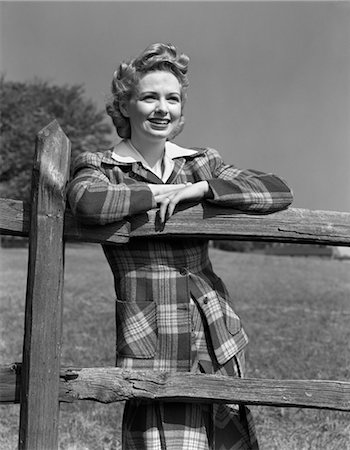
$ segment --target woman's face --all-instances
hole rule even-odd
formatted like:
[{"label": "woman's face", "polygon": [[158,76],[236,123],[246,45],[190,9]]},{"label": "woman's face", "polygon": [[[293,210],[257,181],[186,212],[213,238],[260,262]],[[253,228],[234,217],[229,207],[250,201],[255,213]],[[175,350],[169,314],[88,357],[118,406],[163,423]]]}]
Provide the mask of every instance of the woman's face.
[{"label": "woman's face", "polygon": [[135,93],[128,102],[121,106],[122,113],[129,118],[131,127],[131,139],[135,142],[141,143],[144,140],[164,140],[169,137],[177,126],[180,120],[182,108],[181,93],[181,87],[179,81],[172,73],[165,71],[155,71],[148,73],[141,78],[136,89]]}]

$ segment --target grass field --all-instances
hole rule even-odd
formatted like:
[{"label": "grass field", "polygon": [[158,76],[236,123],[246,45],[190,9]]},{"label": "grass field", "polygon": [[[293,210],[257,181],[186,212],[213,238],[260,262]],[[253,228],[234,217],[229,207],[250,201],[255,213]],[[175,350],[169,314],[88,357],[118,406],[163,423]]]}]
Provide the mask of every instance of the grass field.
[{"label": "grass field", "polygon": [[[250,338],[247,354],[247,377],[285,379],[333,379],[349,381],[350,375],[350,262],[304,257],[296,258],[255,254],[234,253],[211,249],[212,261],[217,273],[226,283]],[[62,366],[114,366],[114,297],[112,276],[100,248],[93,245],[69,245],[66,250],[65,298],[63,336]],[[261,450],[350,450],[350,414],[331,411],[293,408],[251,407],[255,415]],[[120,431],[123,404],[103,405],[86,401],[70,405],[62,404],[60,418],[60,450],[107,450],[120,448]],[[27,249],[0,249],[1,272],[0,327],[0,364],[21,361],[24,315],[24,303],[26,279]],[[0,450],[11,450],[17,448],[19,405],[1,405]]]}]

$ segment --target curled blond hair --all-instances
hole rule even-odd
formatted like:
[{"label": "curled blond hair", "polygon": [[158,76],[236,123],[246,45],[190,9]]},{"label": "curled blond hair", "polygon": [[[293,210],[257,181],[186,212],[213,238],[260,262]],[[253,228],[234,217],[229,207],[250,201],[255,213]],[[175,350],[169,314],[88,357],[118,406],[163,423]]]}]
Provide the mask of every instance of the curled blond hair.
[{"label": "curled blond hair", "polygon": [[158,70],[167,71],[173,74],[179,81],[181,88],[181,96],[182,110],[179,124],[168,139],[172,139],[182,131],[185,122],[183,114],[183,107],[187,97],[187,89],[189,84],[187,75],[189,60],[188,56],[184,54],[180,54],[175,46],[171,44],[156,43],[149,46],[137,57],[126,62],[122,62],[114,73],[111,88],[112,95],[111,99],[106,105],[106,110],[112,120],[118,134],[122,138],[126,139],[131,137],[131,130],[129,118],[123,115],[120,108],[120,104],[129,100],[135,92],[140,79],[147,73]]}]

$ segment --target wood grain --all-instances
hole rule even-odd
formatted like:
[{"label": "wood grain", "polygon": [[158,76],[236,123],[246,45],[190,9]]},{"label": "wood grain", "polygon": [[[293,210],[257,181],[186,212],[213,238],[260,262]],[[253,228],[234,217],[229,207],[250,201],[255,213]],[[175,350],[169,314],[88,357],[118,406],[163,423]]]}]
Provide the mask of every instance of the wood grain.
[{"label": "wood grain", "polygon": [[[102,226],[90,226],[84,225],[73,217],[70,211],[66,211],[64,235],[66,240],[102,243],[111,243],[122,244],[135,237],[168,237],[195,236],[211,239],[240,239],[245,240],[287,242],[350,246],[350,213],[329,211],[321,211],[291,208],[287,210],[265,215],[259,215],[247,214],[217,207],[205,203],[193,205],[182,205],[162,228],[159,223],[157,210],[153,210],[135,217],[129,221],[122,221]],[[23,236],[28,236],[29,224],[29,205],[19,201],[0,198],[0,233]]]},{"label": "wood grain", "polygon": [[58,395],[59,387],[58,376],[60,367],[62,314],[62,302],[64,247],[63,233],[65,206],[65,190],[69,175],[70,159],[70,142],[55,120],[42,130],[37,137],[33,168],[29,233],[30,238],[25,316],[25,326],[23,352],[23,362],[21,382],[21,396],[19,446],[20,450],[45,450],[58,448],[58,422],[59,410]]},{"label": "wood grain", "polygon": [[[350,411],[350,383],[338,381],[310,380],[239,379],[229,377],[201,374],[156,372],[150,371],[133,371],[117,368],[62,368],[60,372],[60,379],[59,398],[61,402],[71,402],[79,400],[93,400],[104,403],[109,403],[134,399],[141,399],[171,401],[218,403],[242,403],[250,405],[264,405],[288,407],[317,408],[345,411]],[[8,366],[0,366],[0,403],[12,403],[20,401],[18,387],[21,375],[21,364],[13,364]]]}]

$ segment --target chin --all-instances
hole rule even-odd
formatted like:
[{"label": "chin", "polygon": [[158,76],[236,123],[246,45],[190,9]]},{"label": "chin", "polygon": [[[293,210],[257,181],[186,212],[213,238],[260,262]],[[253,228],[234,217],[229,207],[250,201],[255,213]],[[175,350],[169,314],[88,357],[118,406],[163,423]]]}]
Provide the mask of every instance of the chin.
[{"label": "chin", "polygon": [[172,135],[173,130],[169,130],[163,131],[164,130],[155,131],[153,129],[151,133],[149,133],[152,137],[160,139],[166,139],[170,136]]}]

